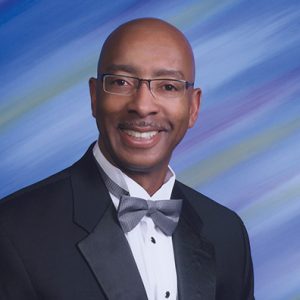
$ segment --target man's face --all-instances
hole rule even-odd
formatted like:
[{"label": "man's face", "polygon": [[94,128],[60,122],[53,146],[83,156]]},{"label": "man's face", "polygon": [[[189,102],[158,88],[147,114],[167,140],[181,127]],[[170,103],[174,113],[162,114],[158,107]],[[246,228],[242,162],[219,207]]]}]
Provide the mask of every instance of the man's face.
[{"label": "man's face", "polygon": [[[173,150],[183,137],[187,130],[194,125],[198,114],[200,94],[200,89],[189,88],[182,97],[173,99],[158,99],[153,96],[148,87],[147,82],[143,82],[135,94],[131,96],[125,96],[110,94],[104,91],[101,80],[90,79],[90,85],[93,115],[96,119],[100,134],[100,148],[104,155],[112,164],[117,166],[125,172],[165,172],[167,168]],[[176,39],[164,34],[154,34],[150,32],[146,33],[141,30],[131,34],[127,32],[120,37],[113,44],[104,56],[101,66],[101,72],[149,79],[158,78],[182,79],[189,81],[193,81],[190,58],[185,50]]]}]

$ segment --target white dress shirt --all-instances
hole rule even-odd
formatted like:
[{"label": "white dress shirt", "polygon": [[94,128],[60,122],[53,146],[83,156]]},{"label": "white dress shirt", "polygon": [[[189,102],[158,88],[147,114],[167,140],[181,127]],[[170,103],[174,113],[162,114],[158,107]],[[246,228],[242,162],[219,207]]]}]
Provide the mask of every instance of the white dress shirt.
[{"label": "white dress shirt", "polygon": [[[149,300],[161,300],[166,299],[173,300],[177,300],[177,278],[174,255],[172,240],[172,236],[167,236],[158,228],[154,224],[151,218],[145,216],[136,227],[125,235],[127,239],[142,280]],[[93,153],[97,161],[108,176],[112,180],[125,190],[129,192],[130,196],[142,198],[148,200],[154,200],[170,199],[175,180],[175,174],[170,167],[165,182],[162,186],[155,194],[151,196],[137,183],[126,175],[119,169],[112,165],[104,156],[101,152],[97,142],[93,149]],[[117,210],[120,200],[110,193],[111,199]]]}]

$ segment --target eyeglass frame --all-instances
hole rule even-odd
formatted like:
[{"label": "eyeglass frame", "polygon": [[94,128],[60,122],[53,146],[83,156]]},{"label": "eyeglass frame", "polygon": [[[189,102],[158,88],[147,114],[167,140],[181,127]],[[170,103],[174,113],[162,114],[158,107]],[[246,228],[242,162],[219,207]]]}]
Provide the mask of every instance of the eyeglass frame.
[{"label": "eyeglass frame", "polygon": [[180,79],[166,78],[160,78],[146,79],[133,76],[124,75],[108,73],[99,73],[97,79],[101,79],[102,83],[102,87],[105,92],[111,94],[123,96],[130,96],[134,95],[134,93],[126,95],[126,94],[115,93],[109,92],[106,90],[105,89],[104,82],[105,76],[116,76],[134,79],[138,80],[138,84],[136,90],[135,88],[135,93],[140,87],[142,82],[144,81],[148,83],[148,88],[152,95],[155,97],[155,96],[152,91],[151,86],[151,82],[153,81],[157,81],[161,80],[181,82],[185,84],[184,95],[186,90],[190,87],[192,87],[194,86],[194,82],[190,82],[185,80]]}]

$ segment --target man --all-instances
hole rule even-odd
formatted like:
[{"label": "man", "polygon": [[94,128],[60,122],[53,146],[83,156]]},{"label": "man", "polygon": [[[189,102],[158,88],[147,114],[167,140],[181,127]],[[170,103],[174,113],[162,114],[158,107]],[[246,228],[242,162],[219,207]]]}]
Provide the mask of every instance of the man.
[{"label": "man", "polygon": [[131,21],[122,25],[110,34],[104,44],[100,55],[97,78],[90,79],[92,113],[96,120],[100,135],[97,143],[92,145],[82,159],[67,169],[8,197],[2,201],[0,211],[0,299],[86,299],[112,299],[117,300],[170,299],[190,300],[197,299],[253,299],[253,277],[252,264],[247,234],[243,224],[236,214],[175,180],[175,174],[168,165],[173,151],[188,129],[193,126],[198,116],[201,92],[199,88],[194,88],[195,71],[193,54],[189,43],[180,31],[168,23],[157,19],[146,18]]}]

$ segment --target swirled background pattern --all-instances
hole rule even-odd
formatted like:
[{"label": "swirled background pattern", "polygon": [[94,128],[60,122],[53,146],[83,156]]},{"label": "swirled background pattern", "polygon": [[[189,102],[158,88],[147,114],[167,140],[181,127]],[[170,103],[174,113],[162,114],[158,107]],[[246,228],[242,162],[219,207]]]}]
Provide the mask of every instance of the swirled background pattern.
[{"label": "swirled background pattern", "polygon": [[186,34],[194,49],[197,66],[197,85],[203,88],[202,110],[196,127],[191,130],[176,151],[172,164],[180,179],[196,189],[238,212],[244,220],[250,234],[256,278],[256,297],[261,300],[300,299],[300,81],[300,4],[298,0],[270,1],[266,0],[240,1],[236,0],[170,1],[132,1],[66,0],[62,1],[14,0],[0,0],[0,107],[1,111],[0,128],[0,193],[1,197],[51,174],[69,165],[81,156],[91,142],[97,138],[97,130],[90,111],[88,87],[88,78],[96,74],[96,65],[100,48],[108,32],[124,21],[138,17],[150,16],[164,19],[179,27]]}]

